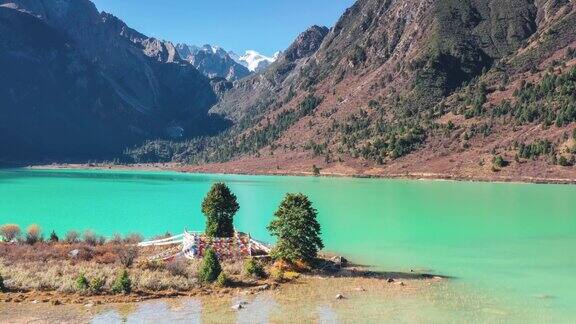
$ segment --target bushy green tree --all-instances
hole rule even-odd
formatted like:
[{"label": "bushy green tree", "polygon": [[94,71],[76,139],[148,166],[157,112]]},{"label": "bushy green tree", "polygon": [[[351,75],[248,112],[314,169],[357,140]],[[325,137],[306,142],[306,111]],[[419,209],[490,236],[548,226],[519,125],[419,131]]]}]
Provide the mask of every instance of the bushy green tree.
[{"label": "bushy green tree", "polygon": [[85,274],[81,274],[77,277],[76,282],[76,290],[81,292],[86,291],[89,287],[89,283],[87,279],[84,275]]},{"label": "bushy green tree", "polygon": [[127,294],[131,293],[132,284],[131,280],[129,277],[128,271],[125,268],[122,273],[117,277],[112,286],[112,292],[116,294],[122,293]]},{"label": "bushy green tree", "polygon": [[266,275],[264,268],[261,263],[257,262],[255,259],[252,258],[248,259],[244,262],[244,271],[247,276],[253,276],[259,278],[264,278]]},{"label": "bushy green tree", "polygon": [[91,280],[89,285],[89,289],[92,294],[98,294],[102,293],[105,284],[105,280],[104,279],[100,277],[96,277]]},{"label": "bushy green tree", "polygon": [[199,281],[206,283],[212,283],[217,280],[218,277],[222,271],[222,269],[216,254],[214,250],[210,248],[210,249],[206,250],[205,254],[203,258],[199,273]]},{"label": "bushy green tree", "polygon": [[218,276],[215,282],[216,285],[220,287],[227,287],[231,285],[230,279],[226,276],[226,274],[222,271]]},{"label": "bushy green tree", "polygon": [[499,169],[500,169],[507,166],[508,164],[508,162],[500,155],[496,155],[498,156],[494,156],[492,161],[493,163],[493,167]]},{"label": "bushy green tree", "polygon": [[207,218],[205,235],[212,237],[230,237],[234,236],[233,218],[239,208],[236,197],[224,183],[215,183],[209,191],[202,204],[202,212]]},{"label": "bushy green tree", "polygon": [[280,259],[291,262],[300,261],[312,263],[316,257],[319,250],[321,250],[324,246],[320,237],[321,231],[320,225],[317,220],[317,211],[312,205],[308,197],[302,194],[287,194],[276,212],[274,218],[267,228],[272,234],[278,238],[277,243],[272,252],[272,257],[276,259]]},{"label": "bushy green tree", "polygon": [[321,172],[320,168],[319,168],[314,164],[312,167],[312,171],[314,176],[320,176],[320,170]]}]

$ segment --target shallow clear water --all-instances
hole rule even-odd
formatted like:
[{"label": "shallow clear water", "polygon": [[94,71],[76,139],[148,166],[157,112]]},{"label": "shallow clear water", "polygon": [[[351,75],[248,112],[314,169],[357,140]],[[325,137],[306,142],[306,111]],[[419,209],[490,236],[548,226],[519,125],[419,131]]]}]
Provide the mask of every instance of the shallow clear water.
[{"label": "shallow clear water", "polygon": [[454,277],[449,286],[426,301],[421,301],[418,308],[425,318],[438,321],[459,319],[492,320],[496,314],[504,314],[502,320],[528,318],[542,320],[568,322],[576,322],[576,197],[576,186],[520,184],[332,178],[278,177],[106,171],[72,171],[0,170],[0,223],[18,223],[23,227],[36,222],[47,232],[55,229],[60,235],[71,229],[79,230],[90,229],[101,234],[138,232],[150,237],[164,232],[181,233],[183,229],[202,230],[204,219],[200,211],[201,200],[214,181],[225,181],[237,195],[241,206],[235,222],[237,228],[265,241],[272,241],[265,228],[283,195],[288,192],[302,192],[309,196],[318,210],[326,249],[348,256],[353,260],[384,270],[403,271],[425,271]]}]

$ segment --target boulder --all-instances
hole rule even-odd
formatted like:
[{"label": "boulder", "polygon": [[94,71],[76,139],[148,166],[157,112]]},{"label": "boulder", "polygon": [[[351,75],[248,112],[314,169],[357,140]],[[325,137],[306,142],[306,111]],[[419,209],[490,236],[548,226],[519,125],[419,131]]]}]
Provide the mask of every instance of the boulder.
[{"label": "boulder", "polygon": [[348,263],[348,260],[345,258],[341,256],[335,256],[330,259],[333,263],[334,263],[336,267],[346,267]]}]

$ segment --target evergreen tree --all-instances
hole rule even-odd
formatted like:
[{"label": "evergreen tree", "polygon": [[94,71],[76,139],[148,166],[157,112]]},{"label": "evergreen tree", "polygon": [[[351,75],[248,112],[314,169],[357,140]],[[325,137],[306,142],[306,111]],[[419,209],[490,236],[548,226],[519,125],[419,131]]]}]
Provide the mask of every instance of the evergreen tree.
[{"label": "evergreen tree", "polygon": [[314,176],[320,176],[320,171],[321,171],[319,167],[318,167],[314,164],[312,167],[312,171]]},{"label": "evergreen tree", "polygon": [[87,290],[89,286],[89,283],[87,279],[84,275],[85,274],[81,274],[77,277],[76,282],[76,290],[82,292]]},{"label": "evergreen tree", "polygon": [[216,254],[214,250],[210,248],[206,251],[202,261],[202,264],[199,273],[199,281],[206,283],[211,283],[216,281],[222,271],[222,269]]},{"label": "evergreen tree", "polygon": [[272,257],[276,259],[280,259],[291,262],[302,261],[309,263],[313,262],[317,255],[318,251],[324,247],[320,237],[321,231],[320,225],[317,221],[317,212],[313,207],[307,196],[300,194],[287,194],[275,214],[275,217],[269,225],[268,230],[279,239],[272,252]]},{"label": "evergreen tree", "polygon": [[237,202],[236,197],[224,183],[215,183],[212,187],[205,198],[202,204],[202,212],[207,218],[205,235],[212,237],[230,237],[234,236],[233,218],[235,214],[239,209],[239,205]]},{"label": "evergreen tree", "polygon": [[252,258],[248,259],[244,262],[244,271],[247,276],[255,277],[258,278],[262,278],[266,277],[266,273],[262,264],[258,262],[255,259]]},{"label": "evergreen tree", "polygon": [[230,280],[223,271],[218,275],[218,276],[215,282],[216,285],[220,287],[227,287],[231,285],[231,281]]},{"label": "evergreen tree", "polygon": [[53,242],[58,242],[59,240],[59,238],[55,232],[56,231],[52,231],[50,235],[50,242],[55,243]]},{"label": "evergreen tree", "polygon": [[124,269],[120,276],[116,278],[112,286],[112,292],[117,294],[121,293],[128,294],[131,292],[131,287],[132,283],[130,278],[126,269]]}]

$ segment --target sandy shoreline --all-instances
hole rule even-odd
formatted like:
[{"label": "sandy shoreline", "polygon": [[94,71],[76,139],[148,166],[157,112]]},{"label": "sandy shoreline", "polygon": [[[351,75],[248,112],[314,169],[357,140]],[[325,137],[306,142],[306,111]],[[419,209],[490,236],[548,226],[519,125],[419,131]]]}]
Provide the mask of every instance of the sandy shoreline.
[{"label": "sandy shoreline", "polygon": [[[244,171],[236,169],[232,170],[222,169],[209,165],[198,166],[186,165],[171,163],[149,164],[132,164],[128,165],[97,163],[82,163],[80,164],[57,164],[35,165],[26,166],[23,168],[33,169],[56,170],[111,170],[134,171],[171,171],[185,173],[214,174],[239,175],[257,175],[280,176],[314,176],[312,172],[296,171],[271,171],[263,170],[260,172]],[[509,176],[466,176],[453,174],[413,172],[382,174],[342,173],[326,172],[321,172],[321,177],[363,178],[384,179],[430,180],[460,181],[473,182],[527,183],[542,184],[576,184],[576,178],[572,179],[568,178],[552,178]]]}]

